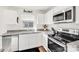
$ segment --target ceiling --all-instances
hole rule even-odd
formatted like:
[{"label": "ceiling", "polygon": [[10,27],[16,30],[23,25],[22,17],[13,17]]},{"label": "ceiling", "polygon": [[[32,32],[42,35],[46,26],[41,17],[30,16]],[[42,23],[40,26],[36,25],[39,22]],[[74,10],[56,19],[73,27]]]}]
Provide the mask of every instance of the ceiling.
[{"label": "ceiling", "polygon": [[41,11],[45,13],[46,12],[52,9],[53,8],[55,7],[53,6],[16,6],[16,8],[29,10],[34,11]]},{"label": "ceiling", "polygon": [[50,10],[56,6],[0,6],[0,8],[5,8],[14,10],[18,10],[22,9],[23,11],[23,9],[27,10],[36,11],[41,11],[45,13],[46,12]]},{"label": "ceiling", "polygon": [[50,9],[54,6],[17,6],[15,7],[25,9],[32,10],[45,10]]},{"label": "ceiling", "polygon": [[55,6],[0,6],[1,7],[6,8],[13,9],[17,10],[15,9],[21,9],[34,10],[47,10],[53,8]]}]

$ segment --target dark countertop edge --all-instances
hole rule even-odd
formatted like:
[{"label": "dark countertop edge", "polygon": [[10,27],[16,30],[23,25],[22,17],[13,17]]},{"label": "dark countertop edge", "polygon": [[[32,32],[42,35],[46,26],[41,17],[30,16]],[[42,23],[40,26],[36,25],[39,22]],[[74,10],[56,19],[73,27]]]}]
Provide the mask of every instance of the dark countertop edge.
[{"label": "dark countertop edge", "polygon": [[7,33],[0,35],[1,36],[11,36],[18,35],[29,34],[40,33],[42,33],[40,31],[38,32],[31,32],[25,33],[21,33],[9,34],[8,33],[6,34]]}]

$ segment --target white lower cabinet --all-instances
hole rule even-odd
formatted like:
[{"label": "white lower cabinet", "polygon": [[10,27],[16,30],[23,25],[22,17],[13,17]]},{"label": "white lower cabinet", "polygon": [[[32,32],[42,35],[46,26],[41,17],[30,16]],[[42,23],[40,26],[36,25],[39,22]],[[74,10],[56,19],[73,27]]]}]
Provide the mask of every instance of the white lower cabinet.
[{"label": "white lower cabinet", "polygon": [[42,44],[46,51],[48,51],[48,36],[45,34],[43,34]]},{"label": "white lower cabinet", "polygon": [[29,48],[28,44],[29,42],[28,43],[29,39],[26,37],[29,37],[25,34],[23,35],[19,35],[19,50],[24,50]]},{"label": "white lower cabinet", "polygon": [[18,49],[19,44],[18,46],[19,43],[18,40],[18,35],[14,35],[16,36],[12,36],[11,39],[11,51],[18,51],[19,47]]},{"label": "white lower cabinet", "polygon": [[79,52],[79,40],[77,41],[75,41],[67,44],[67,51],[70,52]]},{"label": "white lower cabinet", "polygon": [[21,51],[19,50],[24,50],[33,48],[41,46],[44,46],[45,49],[47,49],[47,37],[43,35],[44,34],[40,32],[36,32],[34,33],[30,33],[17,35],[5,36],[3,36],[1,40],[2,40],[2,48],[4,52],[8,52],[19,51],[17,50]]},{"label": "white lower cabinet", "polygon": [[42,45],[41,42],[42,38],[42,34],[40,33],[33,33],[29,34],[25,34],[19,35],[19,50],[23,50],[33,48],[38,47]]},{"label": "white lower cabinet", "polygon": [[8,52],[17,51],[18,49],[18,36],[16,35],[14,36],[6,36],[2,37],[2,48],[4,52]]},{"label": "white lower cabinet", "polygon": [[0,52],[2,49],[2,36],[0,36]]}]

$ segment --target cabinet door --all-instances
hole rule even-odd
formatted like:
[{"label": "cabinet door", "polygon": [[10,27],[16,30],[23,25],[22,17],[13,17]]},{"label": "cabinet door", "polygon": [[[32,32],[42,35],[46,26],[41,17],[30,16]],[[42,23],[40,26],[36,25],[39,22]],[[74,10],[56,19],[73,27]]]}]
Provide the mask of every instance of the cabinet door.
[{"label": "cabinet door", "polygon": [[72,42],[67,44],[67,51],[70,52],[79,52],[79,40]]},{"label": "cabinet door", "polygon": [[41,42],[41,38],[42,40],[41,35],[40,33],[30,33],[32,34],[27,34],[19,35],[19,50],[21,50],[33,48],[38,47],[42,45]]},{"label": "cabinet door", "polygon": [[43,47],[47,50],[45,51],[48,51],[48,37],[44,32],[42,42]]},{"label": "cabinet door", "polygon": [[45,17],[44,14],[38,14],[37,20],[38,18],[38,24],[44,24]]},{"label": "cabinet door", "polygon": [[[29,41],[28,35],[26,34],[21,34],[23,35],[19,35],[19,50],[24,50],[29,48],[28,42],[29,44],[28,40]],[[30,38],[31,38],[31,37],[30,36]]]},{"label": "cabinet door", "polygon": [[18,49],[18,42],[19,44],[18,39],[18,35],[14,36],[12,36],[11,39],[11,51],[18,51],[19,47]]},{"label": "cabinet door", "polygon": [[33,48],[37,47],[42,46],[41,42],[42,38],[42,34],[40,33],[34,33],[32,34],[28,34],[29,42],[29,48]]}]

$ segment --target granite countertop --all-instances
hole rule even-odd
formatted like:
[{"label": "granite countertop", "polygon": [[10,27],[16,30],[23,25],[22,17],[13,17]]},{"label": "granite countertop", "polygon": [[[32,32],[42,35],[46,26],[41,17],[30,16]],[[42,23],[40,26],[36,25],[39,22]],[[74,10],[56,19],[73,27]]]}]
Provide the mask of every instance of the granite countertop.
[{"label": "granite countertop", "polygon": [[26,34],[38,33],[42,33],[39,31],[25,31],[21,32],[12,32],[6,33],[8,32],[1,34],[3,35],[0,35],[1,36],[6,36],[15,35]]},{"label": "granite countertop", "polygon": [[46,33],[44,34],[53,33],[50,31],[42,31],[38,30],[36,31],[32,30],[34,31],[11,31],[1,34],[0,36],[5,36],[18,35],[23,34],[27,34],[40,33]]}]

